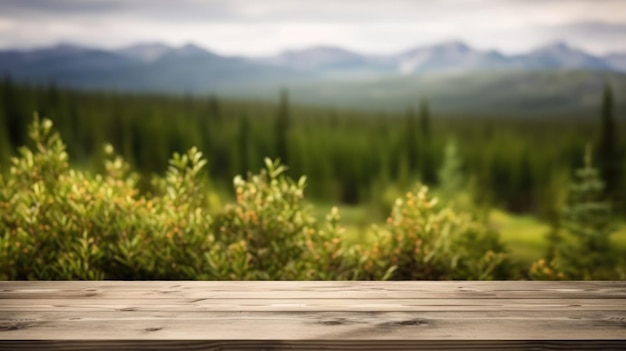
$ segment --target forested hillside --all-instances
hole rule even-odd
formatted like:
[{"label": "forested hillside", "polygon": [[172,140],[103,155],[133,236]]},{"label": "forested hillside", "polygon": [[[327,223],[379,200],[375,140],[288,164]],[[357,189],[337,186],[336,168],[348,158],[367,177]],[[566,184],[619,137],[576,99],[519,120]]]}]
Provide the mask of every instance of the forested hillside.
[{"label": "forested hillside", "polygon": [[610,83],[617,97],[616,108],[626,112],[626,73],[622,68],[622,55],[606,57],[592,54],[563,42],[552,42],[517,55],[506,55],[494,50],[478,50],[461,41],[445,41],[431,45],[413,47],[396,53],[365,54],[331,46],[319,46],[286,51],[267,57],[225,56],[193,44],[176,47],[160,43],[138,44],[114,50],[67,44],[28,49],[0,50],[0,75],[8,75],[18,82],[32,84],[55,82],[58,86],[94,90],[114,90],[122,92],[144,92],[178,94],[186,93],[207,95],[211,93],[242,99],[253,97],[265,101],[274,101],[277,90],[282,86],[289,86],[291,100],[299,104],[340,107],[363,110],[384,110],[397,112],[414,103],[416,96],[428,98],[438,111],[463,115],[478,114],[497,116],[504,114],[516,116],[559,114],[581,117],[597,111],[597,98],[606,83]]},{"label": "forested hillside", "polygon": [[5,78],[0,85],[1,159],[4,166],[18,146],[27,142],[26,127],[35,112],[52,119],[60,132],[76,165],[84,169],[96,170],[101,160],[103,143],[110,142],[143,177],[142,185],[149,191],[149,175],[164,171],[171,154],[196,146],[207,156],[210,180],[226,190],[235,175],[260,168],[264,157],[277,157],[289,166],[289,175],[307,175],[310,180],[307,192],[316,201],[363,204],[389,193],[398,193],[418,179],[436,187],[440,181],[438,174],[443,165],[445,146],[455,142],[463,188],[480,203],[498,206],[514,212],[530,212],[546,217],[558,202],[564,188],[574,169],[581,165],[583,150],[589,142],[595,151],[597,163],[609,173],[609,193],[621,204],[625,190],[623,173],[624,127],[612,111],[613,99],[603,101],[602,93],[595,97],[597,111],[586,118],[573,120],[566,116],[546,116],[542,118],[488,118],[442,115],[436,106],[418,98],[402,113],[381,113],[319,108],[291,105],[286,90],[272,103],[222,99],[215,96],[171,96],[144,94],[126,95],[110,92],[85,92],[61,89],[53,85],[42,87],[17,85]]}]

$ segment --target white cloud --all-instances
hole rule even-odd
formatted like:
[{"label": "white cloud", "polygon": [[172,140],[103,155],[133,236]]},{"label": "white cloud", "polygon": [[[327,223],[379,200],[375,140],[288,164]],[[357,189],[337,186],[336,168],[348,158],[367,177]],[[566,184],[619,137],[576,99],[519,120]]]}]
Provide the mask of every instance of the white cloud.
[{"label": "white cloud", "polygon": [[14,21],[7,19],[0,19],[0,33],[7,33],[15,28],[15,21]]},{"label": "white cloud", "polygon": [[[62,41],[109,47],[126,45],[141,41],[162,41],[174,44],[194,42],[225,54],[265,55],[287,48],[322,44],[339,45],[366,52],[389,52],[401,50],[411,46],[432,43],[443,40],[460,39],[480,47],[501,49],[507,52],[522,51],[554,39],[564,39],[597,52],[626,49],[626,45],[619,35],[614,35],[615,28],[626,25],[626,1],[612,0],[465,0],[416,1],[412,0],[371,0],[351,1],[319,0],[315,1],[273,0],[256,1],[246,0],[176,0],[137,0],[133,1],[111,0],[3,0],[0,4],[0,46],[32,46],[47,45]],[[600,23],[606,26],[588,30],[573,27],[578,23]]]}]

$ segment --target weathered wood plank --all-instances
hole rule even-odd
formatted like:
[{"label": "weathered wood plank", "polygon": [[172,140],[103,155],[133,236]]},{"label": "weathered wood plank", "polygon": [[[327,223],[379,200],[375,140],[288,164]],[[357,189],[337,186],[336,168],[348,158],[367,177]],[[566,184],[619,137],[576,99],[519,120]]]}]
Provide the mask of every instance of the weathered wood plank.
[{"label": "weathered wood plank", "polygon": [[111,282],[76,282],[0,282],[0,350],[41,349],[91,350],[128,349],[162,350],[187,348],[200,350],[291,349],[401,350],[421,348],[436,349],[626,349],[626,282]]},{"label": "weathered wood plank", "polygon": [[626,299],[626,282],[559,282],[537,281],[477,282],[466,281],[420,282],[350,282],[344,281],[314,282],[310,281],[292,282],[283,281],[215,282],[198,281],[184,282],[135,281],[129,282],[95,281],[45,282],[19,281],[21,282],[0,282],[0,299],[89,298],[103,299],[110,298],[116,299],[138,297],[144,299],[175,297],[196,299],[203,298],[358,298],[376,299],[403,298],[464,298],[539,298],[543,299],[581,298]]},{"label": "weathered wood plank", "polygon": [[76,311],[166,311],[171,312],[194,311],[345,311],[444,311],[546,311],[600,310],[613,311],[626,311],[626,302],[618,299],[456,299],[293,299],[286,298],[282,299],[215,299],[211,298],[199,299],[169,298],[153,299],[103,299],[99,300],[89,299],[0,299],[0,311],[55,311],[59,312]]},{"label": "weathered wood plank", "polygon": [[47,341],[36,340],[34,341],[7,341],[0,343],[0,350],[5,351],[35,350],[82,351],[114,350],[119,351],[152,351],[175,350],[206,351],[265,350],[336,350],[340,351],[347,350],[363,351],[384,350],[389,351],[412,350],[502,350],[506,351],[521,350],[626,350],[623,341],[605,340],[513,340],[491,341],[474,340],[458,341],[424,340],[381,340],[368,341],[346,340],[250,340],[206,341],[183,341],[173,340],[143,341],[109,340],[67,341],[63,340]]},{"label": "weathered wood plank", "polygon": [[43,340],[241,340],[294,340],[307,339],[330,340],[379,340],[394,339],[417,340],[585,340],[626,340],[626,322],[624,313],[606,311],[606,315],[581,318],[569,318],[544,314],[537,312],[535,317],[527,316],[523,318],[511,313],[496,318],[492,316],[484,317],[483,313],[401,312],[190,312],[183,313],[103,312],[80,313],[76,312],[22,312],[2,318],[0,325],[0,339]]}]

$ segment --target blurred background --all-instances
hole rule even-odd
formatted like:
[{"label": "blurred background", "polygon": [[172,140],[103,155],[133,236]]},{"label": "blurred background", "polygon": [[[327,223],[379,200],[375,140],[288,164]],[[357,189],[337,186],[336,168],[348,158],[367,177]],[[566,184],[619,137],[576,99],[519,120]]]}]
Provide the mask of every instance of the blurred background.
[{"label": "blurred background", "polygon": [[626,177],[624,165],[626,158],[626,2],[619,0],[447,0],[433,1],[389,0],[338,1],[158,0],[3,0],[0,4],[0,168],[5,172],[18,147],[28,143],[27,127],[35,111],[51,119],[66,144],[73,167],[94,172],[102,170],[103,145],[109,141],[141,177],[141,190],[150,192],[150,176],[164,173],[171,155],[197,145],[208,161],[206,176],[217,201],[224,203],[233,200],[232,177],[262,169],[264,157],[280,158],[294,178],[307,175],[306,197],[323,217],[333,205],[341,206],[347,236],[361,241],[371,223],[384,222],[396,198],[420,182],[431,187],[441,200],[483,216],[512,248],[515,257],[528,264],[545,255],[547,233],[560,221],[572,184],[585,184],[575,171],[584,167],[585,148],[589,148],[590,162],[603,186],[599,201],[610,206],[616,225],[611,242],[626,251]]}]

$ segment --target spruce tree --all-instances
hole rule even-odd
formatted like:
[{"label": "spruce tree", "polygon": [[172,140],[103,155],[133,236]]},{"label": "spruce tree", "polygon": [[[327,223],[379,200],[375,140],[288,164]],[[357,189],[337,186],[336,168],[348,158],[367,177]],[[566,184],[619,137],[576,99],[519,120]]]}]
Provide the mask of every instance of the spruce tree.
[{"label": "spruce tree", "polygon": [[221,112],[220,103],[218,97],[214,95],[209,96],[208,107],[208,112],[211,119],[218,123],[222,122],[221,121]]},{"label": "spruce tree", "polygon": [[536,184],[533,173],[533,169],[531,164],[529,151],[525,150],[521,158],[518,170],[518,176],[513,206],[515,210],[522,212],[531,210],[534,205],[534,196],[533,191],[535,188]]},{"label": "spruce tree", "polygon": [[445,199],[452,199],[458,196],[463,189],[465,182],[462,172],[462,164],[460,158],[458,157],[456,144],[454,140],[450,140],[446,145],[444,153],[443,163],[438,173],[439,186],[440,192]]},{"label": "spruce tree", "polygon": [[430,139],[431,128],[430,123],[430,114],[428,101],[424,98],[421,103],[420,110],[420,125],[423,137],[426,141]]},{"label": "spruce tree", "polygon": [[10,77],[5,76],[0,87],[0,105],[2,109],[0,113],[3,113],[10,145],[15,149],[25,144],[27,135],[27,129],[25,121],[26,119],[23,113],[22,107],[24,103],[17,86],[14,83]]},{"label": "spruce tree", "polygon": [[250,132],[248,117],[244,115],[241,117],[239,127],[239,141],[240,161],[241,165],[240,170],[240,174],[245,176],[248,171],[250,171],[249,158]]},{"label": "spruce tree", "polygon": [[606,272],[612,268],[614,263],[609,253],[610,249],[610,236],[615,228],[612,218],[611,204],[604,195],[604,184],[597,169],[592,166],[591,146],[587,145],[584,160],[584,167],[576,172],[576,180],[570,187],[562,225],[567,234],[557,246],[556,260],[560,260],[559,267],[570,279],[603,279]]},{"label": "spruce tree", "polygon": [[406,113],[406,137],[406,146],[408,161],[408,167],[411,173],[417,170],[418,160],[418,149],[417,140],[418,136],[417,123],[415,112],[411,106]]},{"label": "spruce tree", "polygon": [[276,118],[275,128],[277,157],[280,159],[282,164],[289,165],[288,154],[288,133],[290,125],[288,94],[287,90],[283,89],[281,92],[279,106]]},{"label": "spruce tree", "polygon": [[420,154],[421,152],[420,162],[422,181],[427,184],[433,184],[436,180],[436,172],[433,154],[434,151],[431,140],[431,130],[430,113],[428,101],[425,99],[421,101],[420,112],[420,127],[421,133]]},{"label": "spruce tree", "polygon": [[619,184],[621,167],[616,123],[613,112],[613,95],[611,87],[608,83],[605,87],[603,94],[601,114],[601,129],[598,153],[599,159],[599,166],[601,171],[601,175],[606,182],[605,193],[614,198]]}]

